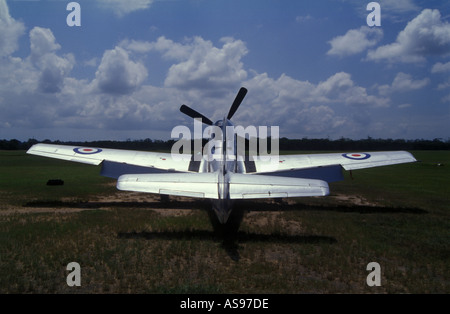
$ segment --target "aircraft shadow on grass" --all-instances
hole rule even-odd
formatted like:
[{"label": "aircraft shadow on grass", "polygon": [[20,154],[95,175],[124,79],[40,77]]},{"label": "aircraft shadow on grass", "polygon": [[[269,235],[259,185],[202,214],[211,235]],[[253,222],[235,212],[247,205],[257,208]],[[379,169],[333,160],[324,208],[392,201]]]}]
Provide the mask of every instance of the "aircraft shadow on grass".
[{"label": "aircraft shadow on grass", "polygon": [[217,230],[212,231],[204,230],[194,230],[174,231],[159,231],[151,232],[147,231],[137,232],[118,232],[118,239],[133,239],[160,240],[198,239],[196,240],[209,241],[221,242],[221,245],[232,260],[239,261],[240,257],[239,250],[239,244],[250,242],[282,243],[285,244],[294,243],[298,244],[301,243],[305,244],[316,243],[328,243],[332,244],[338,242],[334,237],[315,235],[297,235],[275,234],[266,234],[252,233],[240,231],[234,232],[227,232],[226,234],[220,235]]},{"label": "aircraft shadow on grass", "polygon": [[304,234],[292,235],[276,233],[269,234],[255,233],[239,230],[246,212],[255,211],[265,212],[282,210],[287,211],[319,211],[350,212],[364,214],[385,214],[394,213],[427,214],[425,210],[417,208],[406,208],[354,205],[340,205],[336,204],[320,205],[288,204],[277,202],[272,203],[249,201],[237,201],[227,223],[223,224],[218,221],[216,215],[212,212],[208,201],[195,199],[187,201],[180,200],[140,202],[130,201],[103,201],[99,202],[93,201],[86,202],[72,201],[34,201],[26,203],[24,207],[74,208],[89,209],[114,208],[177,209],[184,209],[188,210],[199,209],[207,212],[213,227],[213,231],[205,230],[189,229],[185,230],[165,231],[118,232],[117,237],[121,239],[173,240],[182,239],[191,239],[219,242],[233,261],[239,261],[240,257],[239,250],[239,244],[245,243],[260,242],[288,244],[292,243],[301,244],[316,244],[325,243],[332,244],[338,242],[334,237],[319,235]]},{"label": "aircraft shadow on grass", "polygon": [[[192,229],[179,231],[164,231],[118,232],[118,238],[127,239],[136,239],[141,238],[149,240],[165,240],[188,239],[195,239],[203,241],[212,241],[221,242],[223,247],[231,259],[238,262],[240,258],[239,249],[239,244],[245,243],[258,242],[290,244],[318,244],[322,243],[333,244],[337,242],[336,238],[328,236],[305,234],[292,235],[276,233],[269,234],[255,233],[238,230],[247,211],[279,211],[281,206],[283,206],[283,211],[322,210],[327,211],[370,213],[395,213],[399,212],[406,213],[421,214],[428,213],[424,210],[416,208],[387,208],[367,206],[315,206],[295,204],[287,204],[260,202],[243,201],[238,201],[226,224],[219,223],[216,216],[210,209],[207,203],[200,207],[208,212],[211,223],[213,227],[213,231]],[[192,202],[175,202],[177,208],[192,209]],[[200,206],[202,201],[196,201]],[[175,206],[169,206],[171,209]]]},{"label": "aircraft shadow on grass", "polygon": [[[279,202],[270,203],[266,202],[259,202],[251,201],[236,201],[234,208],[241,211],[258,211],[262,212],[267,211],[324,211],[347,212],[351,212],[363,214],[376,213],[381,213],[385,214],[394,213],[425,214],[429,212],[420,208],[406,207],[390,207],[376,206],[345,204],[329,204],[321,205],[299,204],[291,204]],[[24,204],[23,207],[34,208],[32,207],[57,208],[78,208],[82,209],[121,208],[167,209],[185,209],[189,210],[196,209],[210,211],[209,203],[205,200],[199,200],[195,199],[187,201],[180,200],[160,201],[66,201],[31,201]]]}]

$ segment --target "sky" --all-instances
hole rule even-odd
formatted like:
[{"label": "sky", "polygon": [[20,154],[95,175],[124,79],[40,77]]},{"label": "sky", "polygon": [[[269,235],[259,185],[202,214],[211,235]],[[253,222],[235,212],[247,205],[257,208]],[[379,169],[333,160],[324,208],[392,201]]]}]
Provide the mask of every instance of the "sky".
[{"label": "sky", "polygon": [[[361,139],[369,137],[389,139],[450,139],[450,2],[429,0],[378,0],[380,11],[366,7],[371,1],[351,0],[105,0],[75,1],[79,8],[68,7],[70,1],[56,0],[0,0],[0,139],[81,141],[108,140],[170,139],[174,126],[184,125],[193,130],[193,120],[178,111],[181,105],[186,104],[215,121],[226,115],[240,87],[247,87],[248,93],[232,120],[236,126],[279,126],[279,137],[298,138]],[[376,18],[380,20],[380,26],[371,25]]]}]

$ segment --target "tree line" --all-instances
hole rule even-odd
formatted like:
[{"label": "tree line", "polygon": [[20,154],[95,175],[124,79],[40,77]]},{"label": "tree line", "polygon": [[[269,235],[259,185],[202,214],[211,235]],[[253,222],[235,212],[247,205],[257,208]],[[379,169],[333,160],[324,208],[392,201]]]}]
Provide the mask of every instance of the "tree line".
[{"label": "tree line", "polygon": [[[446,140],[438,138],[432,140],[418,139],[413,140],[399,139],[375,139],[370,137],[363,139],[356,140],[345,138],[341,138],[336,140],[326,139],[310,139],[306,138],[298,139],[289,139],[284,137],[279,139],[279,150],[299,150],[318,151],[322,150],[337,151],[349,151],[353,150],[364,151],[374,150],[378,151],[385,150],[450,150],[450,138]],[[159,151],[169,151],[176,141],[174,140],[153,140],[148,138],[141,140],[137,140],[115,141],[111,140],[95,141],[53,141],[49,140],[39,141],[35,139],[30,139],[26,141],[20,141],[16,139],[6,140],[0,140],[0,150],[28,150],[33,144],[42,143],[77,146],[84,146],[108,148],[148,151],[154,150]],[[206,138],[202,144],[207,142]],[[267,143],[270,145],[270,138]]]}]

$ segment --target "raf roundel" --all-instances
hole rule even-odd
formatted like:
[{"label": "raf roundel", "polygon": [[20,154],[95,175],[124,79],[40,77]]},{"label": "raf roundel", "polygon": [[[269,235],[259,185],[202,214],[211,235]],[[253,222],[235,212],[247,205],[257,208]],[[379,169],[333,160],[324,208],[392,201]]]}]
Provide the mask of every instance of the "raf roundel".
[{"label": "raf roundel", "polygon": [[99,153],[103,150],[102,149],[96,148],[85,148],[79,147],[81,148],[74,148],[73,150],[75,153],[84,154],[86,155]]},{"label": "raf roundel", "polygon": [[341,155],[343,156],[343,157],[354,160],[362,160],[367,159],[371,157],[371,155],[366,153],[346,153]]}]

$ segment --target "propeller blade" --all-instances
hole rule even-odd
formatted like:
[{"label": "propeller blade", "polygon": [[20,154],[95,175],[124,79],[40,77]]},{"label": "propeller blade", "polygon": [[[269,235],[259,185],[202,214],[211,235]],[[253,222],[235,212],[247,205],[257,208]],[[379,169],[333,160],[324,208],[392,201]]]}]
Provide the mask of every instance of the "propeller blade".
[{"label": "propeller blade", "polygon": [[247,92],[247,89],[243,87],[241,87],[230,109],[228,114],[227,118],[229,121],[237,110],[244,98]]},{"label": "propeller blade", "polygon": [[213,122],[209,119],[200,113],[189,107],[183,104],[180,108],[180,111],[185,114],[195,119],[196,118],[201,118],[203,123],[207,124],[208,125],[213,125]]}]

